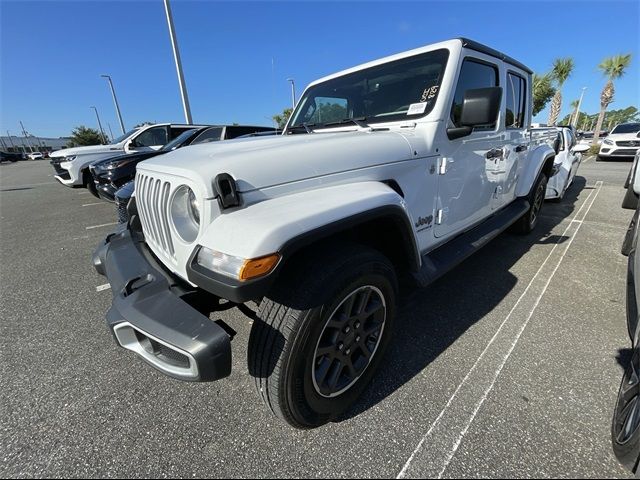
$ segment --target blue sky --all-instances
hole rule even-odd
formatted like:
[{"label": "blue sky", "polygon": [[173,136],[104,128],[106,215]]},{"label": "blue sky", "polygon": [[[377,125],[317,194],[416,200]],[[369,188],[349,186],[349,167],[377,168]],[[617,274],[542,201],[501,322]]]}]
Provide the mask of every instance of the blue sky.
[{"label": "blue sky", "polygon": [[[640,104],[640,1],[595,1],[405,2],[233,2],[172,0],[172,6],[194,121],[204,123],[233,122],[270,125],[270,117],[291,104],[288,77],[295,78],[298,94],[313,79],[376,58],[453,37],[464,36],[483,42],[512,56],[539,72],[549,70],[555,57],[572,56],[577,66],[564,88],[564,115],[585,85],[584,110],[594,114],[599,108],[599,94],[606,80],[595,67],[604,57],[620,53],[632,53],[634,57],[626,75],[616,85],[616,99],[611,109]],[[64,136],[76,125],[97,126],[91,105],[98,107],[105,130],[108,122],[116,136],[120,133],[107,82],[98,75],[108,72],[114,80],[126,128],[143,121],[184,121],[162,0],[126,1],[0,1],[0,132],[17,134],[21,119],[27,130],[41,136]],[[541,122],[547,119],[546,111],[537,116]],[[602,24],[607,28],[597,36]]]}]

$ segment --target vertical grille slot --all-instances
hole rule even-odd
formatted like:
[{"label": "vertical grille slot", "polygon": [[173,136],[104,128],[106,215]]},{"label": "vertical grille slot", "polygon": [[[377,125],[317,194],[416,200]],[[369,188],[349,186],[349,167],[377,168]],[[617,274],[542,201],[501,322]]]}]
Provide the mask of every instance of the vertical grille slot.
[{"label": "vertical grille slot", "polygon": [[170,182],[159,180],[143,174],[138,174],[136,181],[136,194],[142,226],[147,240],[150,243],[157,249],[175,259],[175,249],[173,244],[169,222],[169,201],[171,189]]}]

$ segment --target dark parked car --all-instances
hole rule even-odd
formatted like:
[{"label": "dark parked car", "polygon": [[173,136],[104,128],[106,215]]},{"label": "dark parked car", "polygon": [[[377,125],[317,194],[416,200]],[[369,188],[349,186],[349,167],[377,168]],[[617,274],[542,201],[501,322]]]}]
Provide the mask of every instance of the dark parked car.
[{"label": "dark parked car", "polygon": [[135,177],[136,165],[142,161],[174,150],[185,146],[231,139],[243,136],[258,134],[263,132],[268,133],[275,132],[274,128],[257,126],[233,125],[218,125],[191,129],[184,132],[159,150],[117,156],[96,162],[89,167],[95,184],[96,196],[109,201],[114,201],[114,195],[121,187]]},{"label": "dark parked car", "polygon": [[25,158],[26,158],[24,153],[16,152],[8,152],[0,151],[0,161],[5,161],[16,162],[21,160],[25,160]]},{"label": "dark parked car", "polygon": [[632,219],[622,247],[622,254],[628,257],[627,282],[627,324],[632,346],[629,355],[619,356],[626,364],[626,368],[621,384],[616,404],[612,425],[612,442],[614,452],[621,463],[630,470],[637,474],[640,460],[640,326],[639,318],[640,306],[640,278],[636,278],[636,273],[640,273],[640,254],[637,250],[638,246],[638,221],[640,214],[639,200],[640,188],[640,176],[637,171],[637,167],[640,160],[640,150],[635,156],[634,163],[626,183],[627,193],[623,201],[623,208],[635,209],[635,214]]}]

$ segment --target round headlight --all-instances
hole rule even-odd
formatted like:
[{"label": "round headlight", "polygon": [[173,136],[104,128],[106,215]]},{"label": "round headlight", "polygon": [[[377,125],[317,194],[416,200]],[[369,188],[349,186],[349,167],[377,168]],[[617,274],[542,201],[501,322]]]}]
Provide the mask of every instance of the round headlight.
[{"label": "round headlight", "polygon": [[197,225],[201,224],[200,223],[200,211],[198,202],[194,192],[190,188],[188,191],[188,203],[189,213],[192,218]]},{"label": "round headlight", "polygon": [[200,214],[199,205],[195,193],[187,186],[183,185],[176,190],[172,200],[170,209],[172,222],[178,235],[186,242],[191,243],[195,241],[198,235],[200,223]]}]

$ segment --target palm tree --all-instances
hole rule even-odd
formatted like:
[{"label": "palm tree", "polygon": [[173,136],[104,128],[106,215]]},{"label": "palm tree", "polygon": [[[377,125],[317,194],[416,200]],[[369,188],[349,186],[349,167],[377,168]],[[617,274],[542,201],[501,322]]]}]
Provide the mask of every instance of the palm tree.
[{"label": "palm tree", "polygon": [[552,98],[556,91],[551,78],[551,73],[547,73],[540,75],[533,73],[533,111],[532,113],[534,117],[541,111],[542,111],[550,99]]},{"label": "palm tree", "polygon": [[600,100],[601,108],[597,123],[595,128],[593,144],[597,143],[607,107],[613,102],[614,94],[614,86],[613,81],[623,76],[631,61],[631,54],[625,55],[617,55],[610,57],[604,59],[598,67],[608,79],[606,84],[602,91]]},{"label": "palm tree", "polygon": [[572,73],[574,66],[573,58],[559,58],[554,61],[554,63],[551,74],[553,79],[557,84],[557,90],[552,100],[548,124],[551,125],[555,125],[561,110],[562,99],[561,90],[563,85]]}]

